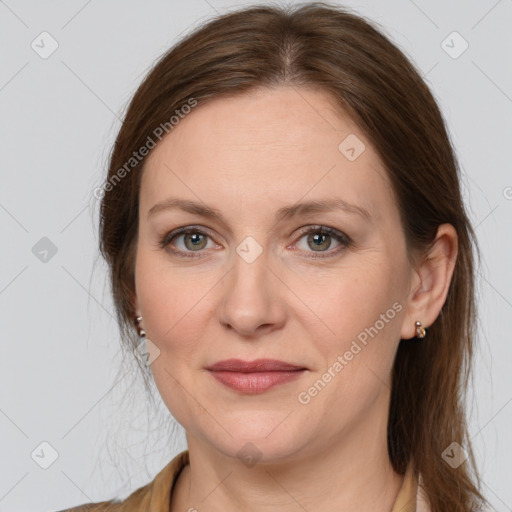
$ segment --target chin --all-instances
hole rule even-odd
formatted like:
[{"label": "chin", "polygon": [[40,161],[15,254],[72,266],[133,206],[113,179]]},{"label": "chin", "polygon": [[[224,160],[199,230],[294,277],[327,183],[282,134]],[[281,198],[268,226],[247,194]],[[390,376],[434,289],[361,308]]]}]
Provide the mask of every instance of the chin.
[{"label": "chin", "polygon": [[288,460],[294,456],[300,448],[292,439],[276,439],[270,442],[268,438],[257,438],[251,439],[235,438],[218,440],[212,439],[211,443],[218,451],[229,457],[239,459],[242,463],[248,467],[252,467],[255,463],[273,463]]},{"label": "chin", "polygon": [[223,426],[227,431],[220,428],[214,432],[210,429],[205,429],[201,434],[202,439],[224,455],[242,460],[242,462],[249,461],[248,468],[252,462],[270,463],[293,458],[296,453],[302,450],[307,442],[308,438],[305,434],[303,425],[287,423],[287,420],[283,421],[288,413],[268,413],[256,412],[242,415],[238,417],[236,422],[224,421]]}]

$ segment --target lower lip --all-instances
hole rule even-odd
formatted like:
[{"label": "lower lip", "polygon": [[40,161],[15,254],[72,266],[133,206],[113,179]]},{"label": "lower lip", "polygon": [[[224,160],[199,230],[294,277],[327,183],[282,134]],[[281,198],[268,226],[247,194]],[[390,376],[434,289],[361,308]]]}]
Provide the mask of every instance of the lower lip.
[{"label": "lower lip", "polygon": [[275,371],[247,373],[227,371],[211,371],[211,373],[218,381],[231,388],[249,394],[254,394],[261,393],[275,386],[289,382],[297,378],[303,374],[305,370],[299,370],[295,371]]}]

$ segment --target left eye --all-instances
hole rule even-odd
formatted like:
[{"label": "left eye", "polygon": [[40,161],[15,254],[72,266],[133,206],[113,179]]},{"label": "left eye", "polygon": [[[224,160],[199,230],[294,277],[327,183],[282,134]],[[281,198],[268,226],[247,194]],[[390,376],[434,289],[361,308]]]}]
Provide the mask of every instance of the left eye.
[{"label": "left eye", "polygon": [[[350,238],[345,234],[331,228],[319,226],[314,228],[310,228],[304,232],[297,245],[303,240],[305,241],[306,247],[302,249],[308,252],[318,252],[323,253],[328,252],[329,254],[336,253],[340,250],[340,246],[345,247],[349,246],[351,242]],[[330,251],[327,250],[331,248],[333,238],[338,243],[338,247]],[[308,257],[325,257],[323,256],[319,256],[314,255]]]},{"label": "left eye", "polygon": [[[162,248],[172,243],[173,241],[177,248],[172,250],[174,252],[197,252],[206,248],[209,235],[198,229],[193,229],[189,228],[182,231],[175,231],[165,236],[161,243]],[[182,239],[182,245],[176,242]]]}]

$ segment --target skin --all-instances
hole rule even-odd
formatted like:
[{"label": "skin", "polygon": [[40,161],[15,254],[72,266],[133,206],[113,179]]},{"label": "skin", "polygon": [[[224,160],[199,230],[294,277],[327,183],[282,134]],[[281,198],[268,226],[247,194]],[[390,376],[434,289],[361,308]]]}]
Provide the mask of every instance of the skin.
[{"label": "skin", "polygon": [[[452,225],[442,224],[429,254],[410,264],[395,198],[379,158],[368,139],[323,91],[285,87],[272,90],[261,90],[195,107],[148,156],[141,184],[134,301],[147,336],[161,351],[151,367],[157,387],[168,409],[186,431],[191,463],[180,473],[170,510],[248,511],[349,510],[391,511],[403,479],[390,465],[386,437],[392,366],[400,340],[415,337],[415,320],[428,327],[435,321],[445,300],[457,255],[457,235]],[[308,368],[298,379],[253,396],[229,389],[212,377],[204,367],[229,357],[242,359],[273,358]],[[306,405],[298,400],[299,393],[306,391],[349,349],[360,333],[377,322],[395,303],[401,307],[350,361]],[[339,198],[369,210],[371,221],[339,209],[274,221],[277,209],[305,200]],[[205,204],[220,211],[223,222],[176,209],[162,210],[148,217],[150,208],[171,196]],[[299,229],[319,226],[333,227],[352,238],[348,247],[331,235],[318,247]],[[180,234],[164,249],[158,242],[175,228],[194,225],[208,234],[197,246]],[[366,145],[358,158],[351,162],[337,147],[351,133]],[[247,236],[253,236],[263,252],[250,264],[235,251]],[[255,446],[261,458],[250,467],[237,455],[248,441]],[[198,256],[192,259],[173,254],[170,248]]]}]

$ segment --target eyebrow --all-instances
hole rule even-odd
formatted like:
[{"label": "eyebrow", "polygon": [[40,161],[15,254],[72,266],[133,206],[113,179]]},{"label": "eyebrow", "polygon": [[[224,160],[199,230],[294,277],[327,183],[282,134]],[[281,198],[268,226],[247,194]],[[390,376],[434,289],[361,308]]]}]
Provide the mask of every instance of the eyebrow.
[{"label": "eyebrow", "polygon": [[[372,217],[368,210],[362,207],[347,202],[339,198],[334,199],[320,199],[293,204],[289,206],[285,206],[277,210],[275,218],[276,222],[291,218],[313,213],[321,213],[336,210],[341,210],[354,215],[359,215],[369,222],[372,222]],[[225,221],[220,211],[215,208],[211,208],[205,204],[185,199],[170,197],[152,206],[148,212],[148,218],[159,212],[178,209],[197,215],[225,223]]]}]

